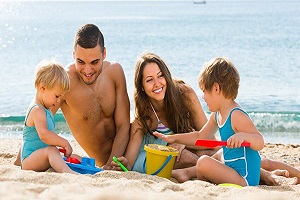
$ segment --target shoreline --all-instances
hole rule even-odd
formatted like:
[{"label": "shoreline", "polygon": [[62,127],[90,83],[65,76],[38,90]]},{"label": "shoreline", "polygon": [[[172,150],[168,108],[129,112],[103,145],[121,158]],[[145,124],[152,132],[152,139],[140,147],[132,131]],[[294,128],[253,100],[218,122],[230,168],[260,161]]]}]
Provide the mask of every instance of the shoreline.
[{"label": "shoreline", "polygon": [[[278,144],[291,145],[296,145],[300,144],[300,133],[293,132],[291,133],[288,132],[268,133],[261,132],[264,138],[265,142],[265,144],[275,144],[280,145]],[[7,140],[12,139],[21,140],[23,132],[21,131],[17,132],[19,133],[14,132],[9,134],[8,135],[6,130],[1,130],[1,127],[0,130],[1,131],[5,132],[5,134],[0,132],[0,140]],[[69,141],[75,140],[73,136],[69,133],[67,133],[63,132],[58,134],[62,137],[63,137]],[[219,134],[216,134],[216,137],[219,138]]]},{"label": "shoreline", "polygon": [[[94,175],[82,175],[62,174],[48,171],[46,172],[37,172],[21,170],[20,167],[14,166],[13,164],[21,143],[21,139],[0,139],[0,196],[9,199],[26,199],[30,198],[39,199],[117,199],[151,199],[155,198],[160,199],[170,199],[174,200],[181,199],[205,199],[209,200],[220,199],[240,199],[242,196],[244,200],[251,199],[299,199],[300,195],[300,185],[268,186],[262,185],[255,187],[245,187],[241,189],[233,187],[221,187],[207,182],[195,180],[179,184],[174,181],[154,176],[132,172],[103,171]],[[266,157],[272,159],[285,162],[300,170],[300,145],[286,144],[273,144],[267,143],[262,151],[260,151],[262,158]],[[86,156],[86,154],[74,139],[71,142],[74,152],[82,156]]]}]

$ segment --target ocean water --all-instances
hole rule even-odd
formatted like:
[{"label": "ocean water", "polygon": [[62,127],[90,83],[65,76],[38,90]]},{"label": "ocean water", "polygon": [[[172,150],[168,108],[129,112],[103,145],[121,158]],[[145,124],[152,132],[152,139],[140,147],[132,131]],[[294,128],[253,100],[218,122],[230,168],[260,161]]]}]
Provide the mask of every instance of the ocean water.
[{"label": "ocean water", "polygon": [[[28,105],[35,93],[33,82],[35,66],[43,59],[55,58],[64,65],[73,61],[72,52],[74,36],[77,30],[82,24],[91,23],[97,24],[104,34],[107,51],[107,60],[116,60],[123,66],[127,81],[127,87],[131,103],[131,114],[134,110],[133,97],[133,78],[135,61],[139,54],[145,51],[151,51],[161,56],[167,63],[174,77],[182,79],[194,88],[198,95],[205,111],[209,114],[205,102],[201,99],[202,93],[198,87],[197,78],[203,63],[217,56],[226,56],[234,63],[240,72],[241,80],[239,94],[237,100],[249,113],[255,124],[264,136],[266,142],[300,144],[300,138],[300,25],[300,1],[261,1],[207,1],[206,5],[194,4],[190,1],[167,1],[163,2],[131,1],[127,2],[121,1],[98,1],[71,1],[25,2],[21,1],[5,2],[0,1],[0,104],[0,137],[21,138],[25,113]],[[57,130],[61,135],[72,138],[62,114],[56,114]]]}]

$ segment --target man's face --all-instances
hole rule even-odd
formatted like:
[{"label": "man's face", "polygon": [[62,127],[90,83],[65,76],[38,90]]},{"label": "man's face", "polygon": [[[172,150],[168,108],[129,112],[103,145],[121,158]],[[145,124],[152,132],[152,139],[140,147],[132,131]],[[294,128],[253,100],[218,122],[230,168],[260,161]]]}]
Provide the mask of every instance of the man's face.
[{"label": "man's face", "polygon": [[103,61],[106,57],[106,53],[105,48],[102,54],[101,49],[99,45],[93,48],[89,48],[87,49],[83,48],[78,45],[74,48],[73,55],[73,56],[75,60],[75,64],[76,70],[79,76],[85,84],[90,85],[92,85],[96,80],[100,74],[102,70],[103,66]]}]

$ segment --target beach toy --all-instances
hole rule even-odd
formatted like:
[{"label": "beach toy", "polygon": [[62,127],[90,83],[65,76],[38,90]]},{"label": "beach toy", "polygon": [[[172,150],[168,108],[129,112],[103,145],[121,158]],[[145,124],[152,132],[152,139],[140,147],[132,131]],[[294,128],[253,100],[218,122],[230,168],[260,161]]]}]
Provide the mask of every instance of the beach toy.
[{"label": "beach toy", "polygon": [[[67,158],[64,156],[63,158],[66,163],[72,170],[82,174],[94,174],[98,172],[99,172],[104,170],[95,166],[95,160],[94,158],[82,157],[81,161],[77,160],[79,159],[69,157]],[[62,148],[59,148],[59,151],[65,154],[66,152],[66,150]]]},{"label": "beach toy", "polygon": [[62,148],[58,148],[59,151],[65,155],[66,151],[66,149]]},{"label": "beach toy", "polygon": [[128,172],[128,169],[117,159],[114,155],[113,160],[113,161],[119,165],[124,172]]},{"label": "beach toy", "polygon": [[[72,170],[82,174],[95,174],[95,173],[103,171],[103,169],[95,166],[95,160],[94,158],[82,157],[82,159],[80,163],[76,163],[68,162],[66,158],[64,156],[64,161],[65,159],[66,163]],[[76,158],[75,160],[77,160]],[[72,161],[71,159],[70,161]]]},{"label": "beach toy", "polygon": [[[68,162],[75,164],[80,164],[81,163],[78,159],[69,157],[64,159],[67,163]],[[63,148],[59,148],[59,151],[65,155],[66,151],[67,150]]]},{"label": "beach toy", "polygon": [[[227,146],[227,142],[225,141],[208,140],[197,140],[195,143],[196,146],[203,146],[212,148],[218,146]],[[242,146],[246,147],[250,147],[250,143],[248,142],[244,142],[243,141]]]},{"label": "beach toy", "polygon": [[144,145],[144,149],[146,152],[146,157],[144,162],[143,167],[145,173],[151,175],[155,175],[169,179],[170,179],[174,164],[176,156],[178,155],[178,150],[171,147],[155,144],[147,144],[149,145]]},{"label": "beach toy", "polygon": [[65,161],[71,163],[76,164],[80,164],[81,163],[78,159],[69,157],[65,159]]},{"label": "beach toy", "polygon": [[243,187],[237,184],[229,183],[223,183],[218,185],[219,186],[232,187],[240,188],[244,188]]}]

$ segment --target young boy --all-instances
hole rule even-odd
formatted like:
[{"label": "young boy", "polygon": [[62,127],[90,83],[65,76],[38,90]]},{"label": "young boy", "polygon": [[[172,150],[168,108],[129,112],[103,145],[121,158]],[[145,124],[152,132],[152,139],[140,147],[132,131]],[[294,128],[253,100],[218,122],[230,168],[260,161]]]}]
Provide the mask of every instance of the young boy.
[{"label": "young boy", "polygon": [[35,83],[36,93],[35,97],[30,104],[27,111],[23,133],[23,141],[21,155],[21,166],[23,170],[45,171],[51,167],[57,172],[66,173],[71,173],[78,174],[70,169],[63,159],[57,147],[63,147],[66,151],[65,156],[68,157],[72,154],[72,148],[67,140],[59,136],[54,132],[55,124],[54,118],[51,109],[57,105],[60,101],[60,99],[70,88],[70,84],[68,75],[64,69],[59,63],[53,61],[45,62],[40,63],[37,67],[35,79]]},{"label": "young boy", "polygon": [[[258,151],[264,147],[264,141],[262,136],[253,123],[247,114],[235,100],[237,96],[238,92],[240,78],[237,70],[231,62],[225,58],[215,58],[205,64],[203,69],[200,74],[198,82],[200,88],[203,92],[203,97],[211,113],[208,121],[201,130],[188,133],[171,135],[164,135],[157,132],[153,134],[169,143],[175,142],[193,146],[197,139],[211,139],[218,129],[222,140],[227,141],[227,146],[223,148],[224,164],[209,156],[201,156],[198,160],[195,168],[186,168],[186,175],[193,174],[188,171],[192,169],[196,171],[197,179],[211,182],[216,184],[225,183],[231,183],[243,186],[255,186],[259,184],[260,178],[260,167],[261,159]],[[251,147],[241,147],[242,142],[249,142]]]}]

